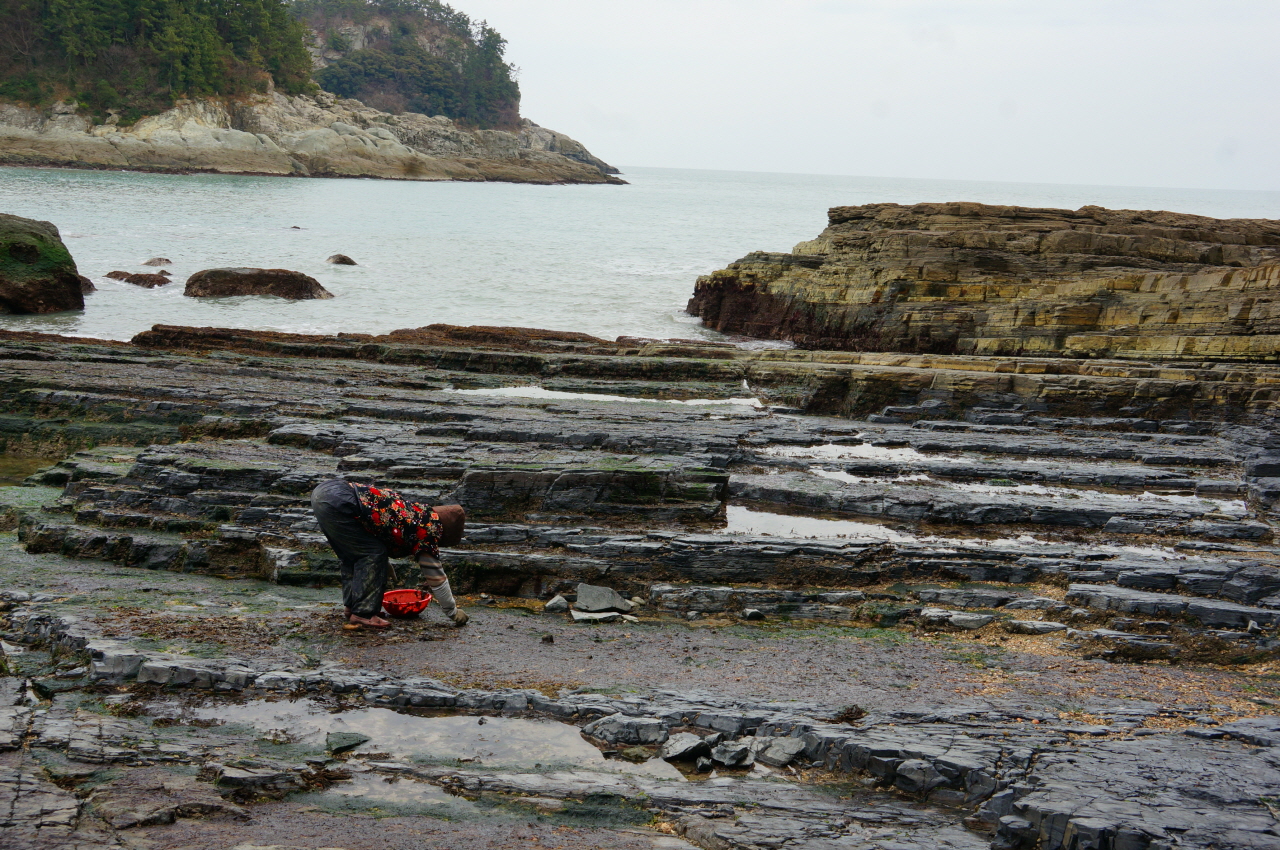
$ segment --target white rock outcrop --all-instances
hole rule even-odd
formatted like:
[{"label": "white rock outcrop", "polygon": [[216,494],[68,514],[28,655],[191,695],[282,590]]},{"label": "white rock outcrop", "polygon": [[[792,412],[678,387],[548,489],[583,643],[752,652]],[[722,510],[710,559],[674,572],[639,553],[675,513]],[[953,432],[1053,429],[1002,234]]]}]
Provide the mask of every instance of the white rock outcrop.
[{"label": "white rock outcrop", "polygon": [[586,183],[620,182],[614,169],[594,156],[579,142],[525,120],[518,132],[464,129],[445,117],[407,113],[394,115],[328,94],[291,97],[275,92],[244,101],[190,100],[124,129],[113,122],[97,124],[65,102],[43,110],[0,103],[0,164],[115,168],[162,171],[200,171],[311,176],[352,176],[421,180],[489,180],[541,183],[565,182]]}]

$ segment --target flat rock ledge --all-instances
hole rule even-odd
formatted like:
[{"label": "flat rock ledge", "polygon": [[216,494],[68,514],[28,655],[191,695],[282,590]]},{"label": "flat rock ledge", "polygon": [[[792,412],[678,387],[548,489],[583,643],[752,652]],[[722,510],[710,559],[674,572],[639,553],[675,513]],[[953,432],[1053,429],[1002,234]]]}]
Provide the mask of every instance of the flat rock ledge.
[{"label": "flat rock ledge", "polygon": [[[89,681],[194,688],[216,693],[358,694],[369,704],[390,707],[434,707],[509,715],[531,713],[585,725],[582,731],[607,746],[661,745],[675,732],[715,738],[713,757],[730,764],[794,762],[861,778],[866,784],[938,806],[974,813],[965,822],[970,829],[994,831],[993,848],[1030,847],[1070,850],[1086,845],[1143,847],[1265,847],[1277,837],[1276,819],[1262,802],[1280,793],[1280,715],[1165,733],[1148,729],[1138,738],[1127,733],[1161,710],[1154,705],[1118,716],[1107,726],[1080,727],[1047,712],[1009,712],[978,705],[864,717],[857,725],[830,722],[834,707],[797,703],[755,703],[668,692],[615,698],[591,693],[550,698],[535,690],[459,690],[429,678],[396,678],[368,671],[335,668],[258,670],[235,660],[191,658],[139,649],[127,642],[97,636],[82,622],[47,611],[26,592],[3,591],[0,598],[17,606],[8,613],[5,640],[51,645],[86,656]],[[705,847],[751,847],[772,830],[788,829],[785,846],[801,847],[833,813],[829,808],[814,810],[802,787],[759,789],[765,811],[737,814],[745,786],[651,782],[636,778],[602,779],[599,774],[513,775],[382,762],[371,766],[387,774],[408,773],[451,788],[577,800],[601,793],[648,804],[677,820],[688,837]],[[94,736],[77,738],[76,727],[52,724],[23,703],[21,683],[11,679],[7,706],[0,707],[0,751],[13,748],[29,734],[68,741],[80,760],[144,764],[166,754],[114,746],[109,721],[99,721]],[[306,766],[241,770],[219,765],[220,785],[234,789],[248,784],[282,793],[306,788]],[[786,821],[770,809],[789,796],[805,802]],[[872,847],[857,843],[857,812],[845,822],[848,840],[825,846]],[[937,842],[939,829],[963,830],[935,819],[916,838]],[[705,813],[729,805],[730,819],[721,810],[709,826]],[[1152,771],[1158,771],[1160,794],[1150,795]],[[973,832],[960,847],[985,846]],[[895,847],[928,847],[910,842]]]}]

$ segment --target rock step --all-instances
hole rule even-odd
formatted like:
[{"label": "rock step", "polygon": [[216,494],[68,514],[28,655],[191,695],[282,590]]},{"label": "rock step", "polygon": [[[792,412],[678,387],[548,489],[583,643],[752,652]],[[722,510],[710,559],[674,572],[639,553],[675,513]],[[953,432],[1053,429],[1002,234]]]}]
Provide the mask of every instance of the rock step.
[{"label": "rock step", "polygon": [[1144,591],[1103,585],[1071,584],[1066,597],[1068,602],[1097,611],[1113,612],[1163,618],[1186,618],[1211,628],[1244,630],[1249,628],[1251,622],[1263,628],[1273,628],[1280,624],[1280,594],[1265,599],[1262,603],[1272,607],[1253,607],[1226,601]]},{"label": "rock step", "polygon": [[1103,529],[1113,518],[1148,524],[1148,528],[1193,534],[1197,531],[1219,537],[1239,535],[1241,539],[1256,539],[1270,535],[1270,528],[1262,523],[1217,522],[1211,527],[1190,524],[1219,510],[1216,503],[1201,504],[1166,500],[1144,500],[1083,489],[1070,495],[1019,493],[1017,487],[1001,488],[995,503],[992,493],[963,491],[940,484],[834,480],[806,473],[784,473],[773,475],[732,475],[727,489],[731,498],[766,504],[778,504],[843,515],[875,517],[889,520],[961,525],[995,525],[1016,524]]}]

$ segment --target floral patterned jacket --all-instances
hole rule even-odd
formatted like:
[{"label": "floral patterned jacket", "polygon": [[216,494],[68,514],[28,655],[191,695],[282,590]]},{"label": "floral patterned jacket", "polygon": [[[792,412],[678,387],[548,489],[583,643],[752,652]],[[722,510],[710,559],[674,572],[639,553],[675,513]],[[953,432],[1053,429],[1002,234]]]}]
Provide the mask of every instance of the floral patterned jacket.
[{"label": "floral patterned jacket", "polygon": [[361,521],[366,530],[385,544],[391,557],[416,557],[420,554],[425,554],[439,559],[439,544],[442,528],[438,515],[429,507],[407,501],[399,493],[366,485],[351,483],[362,508]]}]

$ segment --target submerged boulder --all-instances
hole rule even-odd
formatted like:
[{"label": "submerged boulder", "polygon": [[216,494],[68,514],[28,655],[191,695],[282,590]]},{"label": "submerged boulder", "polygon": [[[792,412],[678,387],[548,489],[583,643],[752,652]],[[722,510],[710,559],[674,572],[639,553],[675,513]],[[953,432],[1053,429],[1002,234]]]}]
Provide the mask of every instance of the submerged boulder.
[{"label": "submerged boulder", "polygon": [[315,279],[300,272],[281,269],[239,268],[219,268],[197,272],[187,279],[184,295],[192,297],[226,297],[248,295],[269,295],[293,300],[310,299],[326,299],[334,297]]},{"label": "submerged boulder", "polygon": [[326,262],[330,264],[345,265],[357,265],[356,261],[344,254],[338,253],[327,258]]},{"label": "submerged boulder", "polygon": [[84,288],[75,263],[53,224],[0,213],[0,313],[25,314],[48,313],[84,309]]}]

